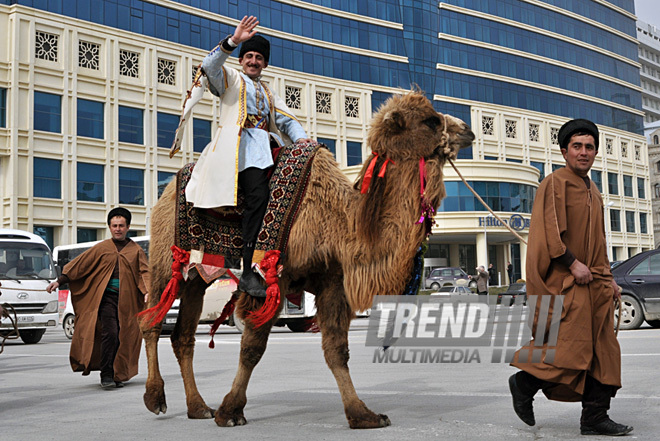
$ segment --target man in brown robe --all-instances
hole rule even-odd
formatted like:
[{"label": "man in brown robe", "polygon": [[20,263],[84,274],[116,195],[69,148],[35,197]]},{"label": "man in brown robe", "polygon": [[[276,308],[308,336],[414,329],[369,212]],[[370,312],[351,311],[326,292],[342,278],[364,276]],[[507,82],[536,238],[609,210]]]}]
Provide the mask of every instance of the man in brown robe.
[{"label": "man in brown robe", "polygon": [[[632,431],[632,427],[613,422],[608,415],[611,399],[621,386],[621,357],[619,345],[614,333],[613,312],[613,299],[619,295],[619,288],[613,279],[607,255],[603,215],[604,209],[601,194],[587,176],[598,151],[599,135],[597,127],[590,121],[578,119],[567,122],[561,128],[557,137],[567,166],[546,177],[540,185],[535,198],[530,227],[526,266],[528,296],[537,296],[532,335],[536,336],[543,296],[564,296],[556,344],[548,344],[549,333],[546,329],[542,346],[534,340],[517,352],[512,365],[522,369],[508,379],[515,412],[526,424],[533,426],[535,422],[532,403],[533,397],[540,388],[551,401],[582,401],[581,435],[623,435]],[[552,318],[552,308],[542,316]],[[551,297],[550,306],[554,305],[555,297]]]},{"label": "man in brown robe", "polygon": [[101,384],[104,389],[119,387],[138,373],[138,363],[142,338],[136,314],[144,308],[149,284],[149,270],[146,256],[141,247],[127,237],[132,213],[121,207],[110,211],[107,219],[112,238],[99,243],[79,256],[64,267],[61,276],[46,288],[49,292],[69,282],[75,316],[75,330],[70,349],[70,361],[73,371],[88,375],[93,370],[101,370]]}]

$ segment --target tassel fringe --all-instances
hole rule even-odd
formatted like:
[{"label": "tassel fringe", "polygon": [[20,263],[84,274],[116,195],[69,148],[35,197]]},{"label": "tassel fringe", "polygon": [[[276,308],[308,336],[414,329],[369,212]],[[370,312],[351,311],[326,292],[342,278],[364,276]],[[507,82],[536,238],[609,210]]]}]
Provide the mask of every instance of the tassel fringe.
[{"label": "tassel fringe", "polygon": [[280,255],[280,250],[271,250],[266,253],[259,266],[264,270],[267,287],[266,292],[266,300],[260,309],[256,311],[252,311],[248,313],[247,317],[255,328],[259,328],[275,317],[280,303],[280,291],[278,283],[277,265]]}]

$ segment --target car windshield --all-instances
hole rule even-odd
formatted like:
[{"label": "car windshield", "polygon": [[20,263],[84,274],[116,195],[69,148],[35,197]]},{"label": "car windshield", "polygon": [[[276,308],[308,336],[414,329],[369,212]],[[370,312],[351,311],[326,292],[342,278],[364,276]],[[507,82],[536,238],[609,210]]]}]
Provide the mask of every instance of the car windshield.
[{"label": "car windshield", "polygon": [[0,278],[7,279],[21,280],[32,279],[51,279],[56,277],[49,249],[41,244],[28,243],[0,242]]},{"label": "car windshield", "polygon": [[438,292],[452,292],[454,291],[454,287],[452,286],[444,286],[439,289]]}]

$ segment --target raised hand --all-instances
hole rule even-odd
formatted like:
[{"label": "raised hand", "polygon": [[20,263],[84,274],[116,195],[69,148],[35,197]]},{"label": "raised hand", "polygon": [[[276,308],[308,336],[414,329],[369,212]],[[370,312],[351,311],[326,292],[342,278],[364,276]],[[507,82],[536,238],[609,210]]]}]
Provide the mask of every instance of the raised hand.
[{"label": "raised hand", "polygon": [[236,28],[234,34],[230,39],[237,45],[251,38],[255,35],[257,31],[255,29],[259,22],[255,16],[244,16],[239,24]]}]

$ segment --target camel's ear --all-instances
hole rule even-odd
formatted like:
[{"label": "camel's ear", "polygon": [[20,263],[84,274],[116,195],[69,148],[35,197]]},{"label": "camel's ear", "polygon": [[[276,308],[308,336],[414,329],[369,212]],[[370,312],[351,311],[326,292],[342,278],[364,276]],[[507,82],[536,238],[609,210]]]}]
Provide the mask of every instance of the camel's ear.
[{"label": "camel's ear", "polygon": [[383,121],[386,126],[390,131],[395,132],[399,132],[404,130],[406,126],[405,119],[403,115],[400,111],[391,111],[386,114]]}]

